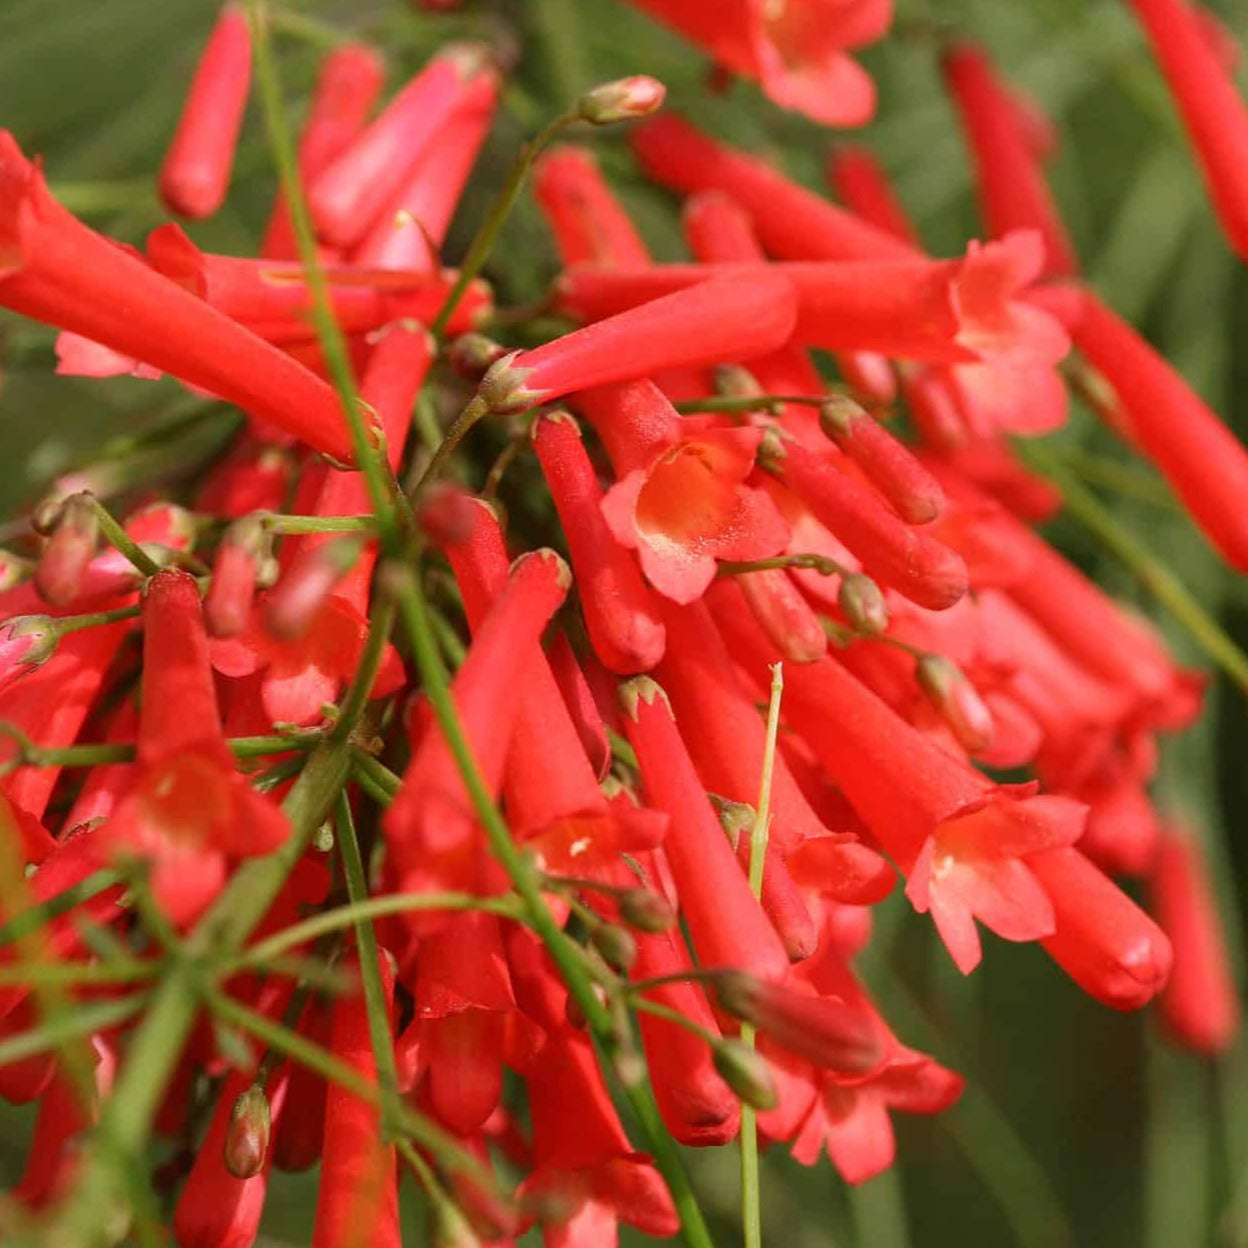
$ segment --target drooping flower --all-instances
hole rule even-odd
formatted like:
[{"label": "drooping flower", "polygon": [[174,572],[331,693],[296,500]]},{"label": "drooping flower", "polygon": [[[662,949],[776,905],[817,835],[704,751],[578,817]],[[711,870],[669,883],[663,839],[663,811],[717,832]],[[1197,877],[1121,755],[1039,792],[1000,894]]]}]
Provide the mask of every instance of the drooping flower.
[{"label": "drooping flower", "polygon": [[222,734],[198,589],[193,579],[179,570],[161,571],[149,581],[143,601],[144,648],[143,701],[139,724],[138,752],[132,785],[97,836],[97,845],[107,858],[136,857],[151,864],[151,887],[156,898],[173,922],[187,922],[201,912],[224,885],[229,861],[271,852],[290,834],[285,814],[237,773]]}]

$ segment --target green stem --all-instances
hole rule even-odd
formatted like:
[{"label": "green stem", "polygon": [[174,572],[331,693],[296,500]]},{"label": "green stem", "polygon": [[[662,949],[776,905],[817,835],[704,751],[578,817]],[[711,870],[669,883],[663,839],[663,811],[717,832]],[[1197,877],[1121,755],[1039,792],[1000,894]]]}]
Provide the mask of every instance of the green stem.
[{"label": "green stem", "polygon": [[711,1046],[720,1043],[721,1037],[678,1011],[660,1002],[652,1001],[642,997],[631,997],[630,1002],[634,1009],[666,1020],[694,1034]]},{"label": "green stem", "polygon": [[231,969],[266,965],[281,955],[324,934],[385,917],[423,910],[478,911],[514,920],[519,918],[515,900],[509,896],[485,897],[463,893],[397,893],[368,899],[322,912],[287,928],[249,947],[231,965]]},{"label": "green stem", "polygon": [[86,492],[83,496],[89,500],[96,514],[101,534],[107,542],[121,554],[140,572],[146,577],[153,576],[161,570],[160,566],[129,536],[107,508],[92,494]]},{"label": "green stem", "polygon": [[1235,683],[1242,693],[1248,694],[1248,657],[1197,600],[1169,567],[1154,557],[1144,542],[1120,524],[1093,494],[1064,471],[1051,450],[1041,444],[1015,442],[1024,460],[1055,482],[1063,494],[1064,511],[1091,532],[1140,582],[1188,633],[1204,653],[1216,663]]},{"label": "green stem", "polygon": [[330,734],[331,739],[348,739],[362,715],[371,695],[395,621],[396,609],[392,596],[382,593],[378,598],[373,610],[368,636],[353,678],[341,705],[337,721]]},{"label": "green stem", "polygon": [[136,618],[141,614],[141,608],[137,604],[106,611],[57,618],[54,625],[58,638],[71,633]]},{"label": "green stem", "polygon": [[271,513],[263,516],[262,522],[266,530],[274,534],[291,536],[330,533],[370,532],[375,531],[377,526],[376,517],[372,515],[348,516],[304,516]]},{"label": "green stem", "polygon": [[[750,837],[749,884],[756,901],[761,898],[770,820],[770,805],[783,687],[783,667],[778,661],[771,669],[772,673],[759,797]],[[741,1108],[740,1149],[743,1232],[745,1248],[762,1248],[761,1203],[756,1110],[743,1102]],[[749,1048],[755,1045],[754,1027],[743,1023],[740,1038]]]},{"label": "green stem", "polygon": [[717,574],[721,576],[731,576],[776,569],[812,570],[824,575],[847,575],[849,571],[830,557],[812,553],[797,553],[750,561],[720,561],[717,566]]},{"label": "green stem", "polygon": [[116,870],[102,870],[96,872],[38,905],[31,906],[0,925],[0,949],[8,946],[106,891],[122,883],[123,877]]},{"label": "green stem", "polygon": [[[9,762],[10,766],[85,768],[133,761],[136,756],[136,746],[132,743],[105,743],[59,747],[43,747],[32,742],[12,725],[0,721],[0,735],[12,738],[17,743],[17,757]],[[309,750],[319,739],[317,732],[300,734],[247,737],[227,739],[226,744],[235,758],[246,759]]]},{"label": "green stem", "polygon": [[129,995],[119,999],[76,1004],[72,1011],[49,1018],[39,1026],[0,1040],[0,1067],[55,1049],[63,1050],[97,1033],[116,1027],[141,1012],[148,998],[147,993]]},{"label": "green stem", "polygon": [[439,475],[462,440],[481,419],[490,414],[489,403],[477,394],[458,414],[443,435],[414,483],[408,488],[408,497],[414,501],[431,482]]},{"label": "green stem", "polygon": [[731,395],[709,396],[702,398],[681,401],[674,404],[675,410],[681,414],[711,414],[715,413],[740,414],[753,412],[778,405],[789,404],[819,408],[824,405],[832,394],[844,392],[844,387],[830,386],[824,395],[766,394],[739,396]]},{"label": "green stem", "polygon": [[[380,968],[381,953],[372,920],[357,912],[354,923],[364,999],[378,1083],[385,1105],[391,1103],[398,1095],[398,1078],[394,1055],[390,1015]],[[336,837],[349,901],[357,906],[369,900],[368,884],[349,800],[344,789],[339,795],[335,825]],[[389,1139],[391,1123],[383,1116],[382,1135]]]},{"label": "green stem", "polygon": [[362,474],[383,537],[394,532],[393,501],[397,490],[377,443],[366,426],[344,337],[332,311],[328,284],[318,256],[315,236],[299,173],[295,145],[284,116],[282,86],[269,39],[270,8],[262,0],[246,0],[253,40],[255,70],[269,140],[290,217],[311,298],[312,319],[350,432],[357,465]]},{"label": "green stem", "polygon": [[[610,1059],[619,1046],[610,1014],[598,997],[578,947],[564,933],[545,902],[538,873],[516,845],[482,779],[463,729],[445,677],[419,581],[411,575],[397,579],[399,592],[399,607],[434,715],[455,760],[477,816],[484,829],[492,851],[508,875],[523,904],[531,926],[543,942],[594,1035]],[[667,1184],[680,1218],[683,1235],[689,1248],[712,1248],[712,1241],[674,1143],[663,1122],[649,1084],[644,1079],[626,1084],[624,1091],[646,1135],[655,1161]]]},{"label": "green stem", "polygon": [[438,1157],[453,1170],[469,1176],[493,1190],[498,1190],[493,1174],[448,1134],[430,1120],[410,1109],[400,1100],[387,1098],[378,1085],[322,1047],[215,989],[209,989],[208,1002],[215,1016],[252,1034],[270,1048],[278,1051],[388,1115],[397,1129]]},{"label": "green stem", "polygon": [[353,765],[358,777],[362,772],[383,796],[384,803],[388,805],[396,795],[402,782],[400,777],[383,764],[377,758],[363,750],[357,749],[353,757]]},{"label": "green stem", "polygon": [[455,284],[431,326],[431,332],[435,338],[441,338],[451,317],[473,279],[478,275],[491,254],[500,232],[516,201],[533,164],[542,151],[563,131],[580,119],[574,110],[557,117],[546,125],[537,136],[522,147],[509,172],[507,179],[470,244]]}]

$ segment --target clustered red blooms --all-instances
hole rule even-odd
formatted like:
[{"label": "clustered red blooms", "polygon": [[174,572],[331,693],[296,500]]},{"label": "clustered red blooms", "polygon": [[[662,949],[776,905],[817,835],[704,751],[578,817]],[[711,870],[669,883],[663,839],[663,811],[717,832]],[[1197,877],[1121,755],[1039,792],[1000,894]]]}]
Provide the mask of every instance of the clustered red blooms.
[{"label": "clustered red blooms", "polygon": [[[480,46],[448,46],[375,112],[384,70],[368,47],[345,46],[324,61],[297,153],[331,306],[359,377],[361,411],[391,473],[404,474],[417,398],[471,402],[514,431],[508,455],[531,453],[546,491],[502,511],[464,488],[424,491],[417,511],[429,591],[454,668],[450,694],[479,775],[547,900],[605,984],[633,982],[661,1012],[638,1014],[638,1036],[663,1125],[682,1144],[724,1144],[739,1133],[742,1100],[759,1107],[762,1137],[810,1165],[824,1152],[852,1184],[893,1163],[892,1112],[935,1114],[959,1098],[963,1079],[894,1035],[853,966],[896,879],[966,974],[982,959],[983,932],[1040,946],[1084,992],[1119,1010],[1159,1000],[1168,1031],[1201,1054],[1221,1052],[1239,1015],[1198,837],[1160,818],[1148,797],[1161,735],[1187,727],[1200,711],[1202,678],[1175,665],[1159,638],[1035,533],[1061,497],[1018,458],[1010,440],[1061,426],[1072,347],[1099,376],[1111,425],[1157,466],[1226,561],[1248,571],[1248,454],[1172,368],[1086,287],[1042,170],[1055,134],[975,45],[950,43],[942,61],[976,173],[987,235],[950,260],[930,257],[868,150],[838,144],[827,168],[839,205],[668,112],[632,130],[632,152],[646,176],[681,197],[690,262],[657,264],[585,148],[549,149],[534,169],[534,193],[563,262],[547,306],[580,327],[518,350],[474,336],[450,343],[451,375],[429,330],[457,279],[438,254],[500,97],[500,71]],[[57,327],[61,373],[169,375],[247,414],[246,430],[184,495],[133,494],[120,538],[73,481],[37,509],[38,559],[6,563],[0,669],[5,827],[34,903],[47,903],[111,866],[148,898],[136,908],[114,883],[43,928],[58,958],[147,957],[191,931],[249,859],[288,851],[260,937],[344,900],[342,873],[304,827],[302,851],[283,799],[359,669],[376,612],[403,577],[370,528],[337,523],[374,511],[316,332],[289,201],[279,196],[257,258],[206,254],[172,223],[155,230],[143,255],[95,233],[59,206],[13,136],[0,132],[0,305]],[[246,1058],[203,1019],[184,1039],[155,1113],[155,1130],[192,1148],[166,1177],[183,1248],[249,1244],[257,1234],[269,1169],[322,1166],[314,1245],[399,1244],[398,1157],[380,1108],[357,1090],[381,1078],[361,974],[376,975],[401,1095],[489,1168],[500,1155],[523,1170],[522,1205],[557,1246],[611,1244],[620,1220],[662,1237],[679,1229],[677,1207],[653,1163],[624,1134],[578,1005],[541,938],[505,902],[517,883],[492,852],[455,750],[425,701],[411,648],[382,648],[354,749],[390,768],[393,790],[353,772],[345,799],[374,848],[368,881],[375,895],[460,893],[461,907],[397,908],[374,924],[379,948],[338,935],[335,992],[295,987],[298,971],[230,978],[231,996],[325,1050],[359,1082],[345,1087],[293,1061]],[[873,112],[874,84],[846,52],[885,33],[889,0],[638,2],[780,102],[830,124],[858,124]],[[1245,247],[1248,122],[1202,15],[1181,0],[1132,0],[1172,86],[1228,234]],[[192,219],[213,213],[225,196],[250,78],[251,36],[241,11],[227,4],[208,44],[159,182],[168,208]],[[53,1054],[38,1052],[0,1067],[0,1096],[40,1107],[19,1202],[42,1209],[70,1191],[82,1159],[75,1137],[95,1120]],[[461,1174],[449,1186],[481,1240],[507,1243],[524,1225]],[[581,116],[597,122],[654,112],[663,89],[641,77],[598,90]],[[129,1021],[91,1037],[99,1096],[126,1062]],[[450,338],[489,323],[492,291],[474,277],[445,327]],[[761,775],[774,747],[761,892],[749,880]],[[4,1037],[29,1029],[42,1008],[26,986],[0,992]],[[785,665],[778,744],[769,748],[765,706],[776,664]],[[64,747],[131,745],[86,771],[66,766]],[[1145,877],[1148,912],[1109,877]],[[237,738],[268,739],[262,761],[235,758]],[[762,1065],[734,1041],[744,1021],[757,1029]],[[543,524],[569,557],[525,547]],[[811,350],[833,352],[841,382],[830,387]],[[527,1116],[503,1086],[507,1070],[527,1089]],[[120,986],[74,990],[85,1002],[124,995]]]}]

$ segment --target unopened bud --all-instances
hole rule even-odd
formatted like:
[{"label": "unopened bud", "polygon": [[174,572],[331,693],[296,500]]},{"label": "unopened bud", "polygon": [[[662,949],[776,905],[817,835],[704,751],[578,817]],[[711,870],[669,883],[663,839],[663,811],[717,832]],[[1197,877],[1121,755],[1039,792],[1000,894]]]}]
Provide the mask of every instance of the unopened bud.
[{"label": "unopened bud", "polygon": [[645,888],[629,889],[620,894],[617,899],[620,916],[629,926],[646,933],[657,934],[669,930],[677,920],[677,912],[662,895]]},{"label": "unopened bud", "polygon": [[544,392],[532,391],[526,388],[525,383],[532,370],[524,367],[516,367],[514,360],[521,353],[513,351],[501,357],[489,368],[478,388],[478,397],[493,414],[504,415],[524,411],[541,401]]},{"label": "unopened bud", "polygon": [[461,487],[445,482],[435,482],[422,496],[416,512],[417,523],[432,543],[443,549],[461,544],[470,538],[480,518],[480,508],[493,515],[493,510],[488,502],[469,494]]},{"label": "unopened bud", "polygon": [[0,627],[0,669],[8,669],[19,665],[26,668],[38,666],[47,661],[55,651],[60,638],[60,633],[55,620],[48,615],[25,615],[11,618]]},{"label": "unopened bud", "polygon": [[86,570],[96,550],[99,529],[98,518],[92,499],[86,495],[75,495],[66,500],[56,525],[38,561],[35,578],[37,587],[42,597],[53,605],[66,606],[79,594]]},{"label": "unopened bud", "polygon": [[44,499],[33,508],[29,520],[30,527],[39,536],[50,537],[60,523],[65,508],[66,498],[58,493]]},{"label": "unopened bud", "polygon": [[765,1111],[774,1108],[778,1102],[778,1093],[766,1060],[753,1048],[736,1039],[724,1038],[713,1047],[712,1056],[716,1071],[743,1103],[758,1110]]},{"label": "unopened bud", "polygon": [[329,854],[335,847],[335,835],[334,828],[331,822],[325,821],[318,826],[312,837],[311,846],[314,851]]},{"label": "unopened bud", "polygon": [[576,110],[579,117],[593,125],[605,125],[642,118],[658,110],[662,104],[666,93],[666,87],[655,78],[645,75],[634,75],[599,85],[582,95],[577,103]]},{"label": "unopened bud", "polygon": [[609,965],[616,971],[627,972],[635,962],[638,952],[635,938],[625,928],[613,923],[603,923],[594,926],[590,934],[590,940],[593,946]]},{"label": "unopened bud", "polygon": [[473,382],[480,382],[492,365],[508,353],[508,349],[486,336],[478,333],[469,333],[457,337],[446,348],[445,355],[452,369],[458,376]]},{"label": "unopened bud", "polygon": [[234,637],[246,629],[261,567],[267,553],[268,543],[263,524],[258,517],[250,516],[234,522],[224,533],[215,558],[212,579],[204,601],[204,611],[208,632],[217,637]]},{"label": "unopened bud", "polygon": [[918,661],[915,675],[920,688],[962,745],[972,753],[981,752],[991,745],[995,732],[992,713],[960,668],[942,655],[927,654]]},{"label": "unopened bud", "polygon": [[252,1085],[239,1095],[233,1107],[224,1145],[224,1158],[226,1167],[230,1174],[241,1180],[252,1178],[263,1169],[269,1145],[271,1129],[271,1112],[268,1099],[262,1087]]},{"label": "unopened bud", "polygon": [[755,375],[742,366],[735,364],[724,364],[716,366],[713,374],[715,394],[728,398],[743,399],[761,398],[764,392]]},{"label": "unopened bud", "polygon": [[890,621],[889,611],[882,591],[874,580],[862,573],[853,573],[843,578],[838,595],[838,604],[847,621],[855,631],[870,636],[878,636],[887,631]]},{"label": "unopened bud", "polygon": [[276,587],[268,601],[265,613],[265,627],[275,637],[287,641],[297,640],[309,630],[334,587],[346,576],[359,558],[363,542],[358,537],[352,536],[333,540],[315,547],[297,559]]}]

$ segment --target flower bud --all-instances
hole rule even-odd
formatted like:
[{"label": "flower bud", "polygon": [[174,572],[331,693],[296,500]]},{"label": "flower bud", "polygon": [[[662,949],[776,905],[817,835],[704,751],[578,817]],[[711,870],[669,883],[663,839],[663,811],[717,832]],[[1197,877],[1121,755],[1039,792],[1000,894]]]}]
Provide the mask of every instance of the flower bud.
[{"label": "flower bud", "polygon": [[623,927],[613,923],[601,923],[593,928],[590,934],[590,940],[593,946],[612,968],[625,973],[631,968],[637,957],[637,946],[634,937]]},{"label": "flower bud", "polygon": [[853,573],[843,578],[838,595],[838,604],[850,626],[857,632],[877,637],[887,631],[890,621],[889,611],[882,591],[874,580],[862,573]]},{"label": "flower bud", "polygon": [[268,1149],[271,1129],[271,1112],[268,1099],[262,1087],[252,1085],[239,1095],[234,1104],[224,1146],[224,1159],[227,1170],[237,1179],[244,1180],[259,1174],[263,1168]]},{"label": "flower bud", "polygon": [[267,553],[268,544],[263,525],[258,517],[248,516],[230,525],[224,533],[215,558],[212,578],[204,603],[205,618],[209,632],[216,637],[234,637],[246,628],[261,567]]},{"label": "flower bud", "polygon": [[80,493],[66,500],[52,533],[38,561],[35,577],[37,587],[42,597],[54,606],[66,606],[79,594],[83,577],[97,546],[99,526],[92,498]]},{"label": "flower bud", "polygon": [[362,543],[358,537],[350,536],[318,545],[296,560],[276,587],[268,601],[265,613],[265,627],[274,637],[284,640],[296,640],[308,631],[332,590],[349,572],[359,557]]},{"label": "flower bud", "polygon": [[621,893],[617,899],[620,916],[628,925],[640,931],[651,934],[658,934],[669,930],[677,920],[676,911],[662,895],[645,888],[635,888]]},{"label": "flower bud", "polygon": [[918,661],[916,678],[925,695],[963,746],[972,753],[980,753],[991,745],[995,732],[992,714],[974,687],[959,668],[943,655],[927,654]]},{"label": "flower bud", "polygon": [[780,1046],[818,1066],[846,1074],[860,1074],[875,1068],[883,1058],[883,1050],[871,1016],[834,998],[807,995],[761,979],[744,971],[727,970],[716,973],[711,983],[721,1009],[752,1025]]},{"label": "flower bud", "polygon": [[445,482],[435,482],[421,497],[416,513],[417,523],[428,538],[441,549],[465,543],[472,535],[479,521],[479,507],[493,513],[490,503],[469,494],[461,487]]},{"label": "flower bud", "polygon": [[634,75],[599,85],[582,95],[576,104],[576,112],[581,119],[594,125],[605,125],[642,118],[658,110],[662,104],[666,93],[666,87],[655,78],[644,75]]},{"label": "flower bud", "polygon": [[479,383],[491,366],[508,353],[506,348],[484,335],[477,333],[467,333],[456,338],[446,347],[445,356],[455,374],[466,380]]},{"label": "flower bud", "polygon": [[[715,393],[721,397],[747,399],[762,396],[764,392],[755,375],[742,366],[735,364],[723,364],[715,367],[713,374]],[[768,406],[760,403],[760,408]]]},{"label": "flower bud", "polygon": [[34,614],[13,617],[0,626],[0,680],[4,673],[17,667],[30,668],[41,665],[54,653],[60,637],[60,632],[54,619],[48,615]]},{"label": "flower bud", "polygon": [[757,816],[754,808],[747,803],[731,800],[725,800],[718,805],[717,811],[721,825],[734,851],[738,849],[742,836],[750,837]]},{"label": "flower bud", "polygon": [[743,1103],[756,1109],[765,1111],[774,1108],[778,1102],[778,1093],[766,1060],[753,1048],[738,1040],[725,1037],[712,1048],[712,1057],[716,1071]]}]

